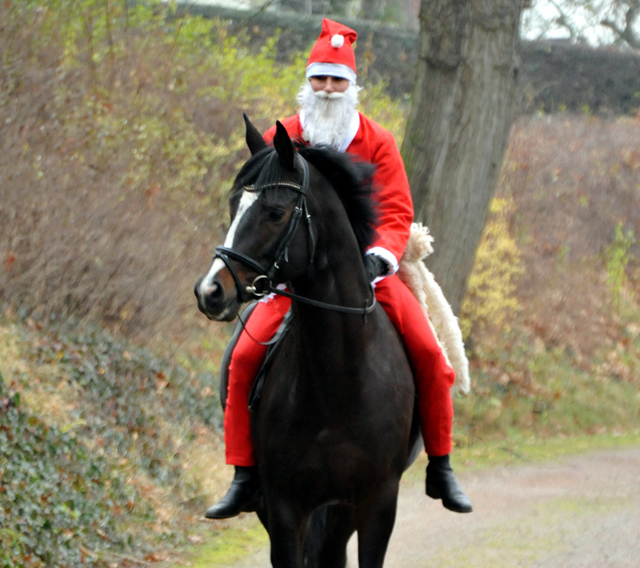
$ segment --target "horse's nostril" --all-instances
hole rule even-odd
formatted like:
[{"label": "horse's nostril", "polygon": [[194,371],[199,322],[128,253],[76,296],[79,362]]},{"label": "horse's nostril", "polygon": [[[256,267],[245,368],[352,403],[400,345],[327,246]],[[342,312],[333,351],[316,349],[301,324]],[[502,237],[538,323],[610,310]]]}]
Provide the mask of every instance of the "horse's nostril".
[{"label": "horse's nostril", "polygon": [[217,302],[224,298],[224,287],[219,283],[214,281],[207,285],[204,284],[204,278],[199,279],[194,288],[195,295],[199,302],[201,302],[209,304]]},{"label": "horse's nostril", "polygon": [[209,294],[210,297],[215,300],[223,296],[223,290],[222,286],[215,282],[213,282],[211,286],[211,290]]}]

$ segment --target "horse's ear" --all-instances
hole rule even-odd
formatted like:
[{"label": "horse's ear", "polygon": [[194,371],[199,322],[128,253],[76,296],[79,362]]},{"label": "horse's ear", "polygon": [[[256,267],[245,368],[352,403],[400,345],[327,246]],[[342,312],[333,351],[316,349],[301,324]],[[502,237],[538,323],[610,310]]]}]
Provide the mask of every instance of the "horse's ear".
[{"label": "horse's ear", "polygon": [[278,121],[276,123],[276,133],[274,137],[274,145],[280,160],[282,167],[290,171],[294,171],[295,148],[284,126]]},{"label": "horse's ear", "polygon": [[245,137],[247,145],[249,148],[252,155],[256,154],[259,151],[267,147],[267,143],[266,142],[260,133],[256,128],[251,122],[248,117],[244,112],[243,117],[245,123],[246,131]]}]

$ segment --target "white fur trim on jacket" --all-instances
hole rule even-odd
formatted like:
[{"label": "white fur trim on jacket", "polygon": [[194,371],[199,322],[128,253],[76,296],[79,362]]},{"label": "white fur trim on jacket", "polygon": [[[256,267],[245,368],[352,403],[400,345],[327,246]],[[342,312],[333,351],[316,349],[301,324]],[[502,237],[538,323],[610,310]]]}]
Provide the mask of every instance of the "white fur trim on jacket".
[{"label": "white fur trim on jacket", "polygon": [[432,242],[433,238],[429,233],[428,228],[418,223],[412,223],[411,232],[405,252],[401,260],[398,275],[413,293],[420,303],[448,362],[455,372],[455,381],[451,391],[455,394],[466,393],[470,391],[469,363],[465,353],[462,335],[457,319],[433,275],[424,264],[423,259],[433,252]]},{"label": "white fur trim on jacket", "polygon": [[399,264],[397,259],[393,253],[382,247],[372,247],[366,251],[366,255],[373,254],[380,257],[385,260],[388,266],[389,270],[387,274],[383,276],[376,278],[373,282],[373,284],[381,280],[385,277],[395,274],[399,268]]}]

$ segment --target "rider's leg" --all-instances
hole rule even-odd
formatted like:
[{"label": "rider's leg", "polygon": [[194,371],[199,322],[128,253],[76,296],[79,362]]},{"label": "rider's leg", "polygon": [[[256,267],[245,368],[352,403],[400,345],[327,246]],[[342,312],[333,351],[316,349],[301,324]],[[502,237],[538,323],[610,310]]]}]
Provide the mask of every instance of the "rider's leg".
[{"label": "rider's leg", "polygon": [[468,498],[457,484],[448,457],[452,447],[451,438],[453,419],[453,407],[450,390],[455,378],[454,371],[447,362],[419,303],[410,291],[396,275],[382,280],[376,284],[376,297],[401,336],[407,350],[414,377],[418,400],[421,428],[426,450],[430,460],[427,470],[427,495],[437,499],[442,499],[444,507],[459,512],[469,512],[473,509]]},{"label": "rider's leg", "polygon": [[397,276],[392,276],[382,280],[376,284],[376,297],[400,334],[407,349],[417,392],[421,426],[426,450],[429,455],[440,456],[449,454],[451,450],[451,433],[453,421],[453,407],[450,390],[455,378],[454,370],[449,366],[418,302],[411,292]]},{"label": "rider's leg", "polygon": [[265,302],[260,302],[253,311],[245,329],[241,334],[232,355],[229,370],[228,391],[224,419],[224,435],[226,450],[226,463],[235,466],[235,475],[230,489],[222,500],[207,510],[205,514],[206,518],[226,518],[235,516],[244,511],[255,510],[259,490],[258,478],[251,435],[248,399],[255,378],[264,358],[267,348],[259,343],[269,341],[278,329],[290,305],[290,299],[278,296]]}]

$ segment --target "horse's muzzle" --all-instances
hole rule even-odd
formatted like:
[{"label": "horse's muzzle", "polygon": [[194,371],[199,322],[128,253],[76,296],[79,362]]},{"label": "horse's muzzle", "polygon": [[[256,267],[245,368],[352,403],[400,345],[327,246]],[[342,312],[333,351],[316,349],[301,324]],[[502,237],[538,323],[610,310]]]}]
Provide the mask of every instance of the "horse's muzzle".
[{"label": "horse's muzzle", "polygon": [[[236,317],[240,307],[236,293],[227,293],[223,284],[216,276],[210,284],[205,284],[204,277],[200,277],[194,287],[194,291],[197,301],[199,310],[211,320],[218,321],[232,321]],[[235,292],[235,287],[232,291]]]}]

